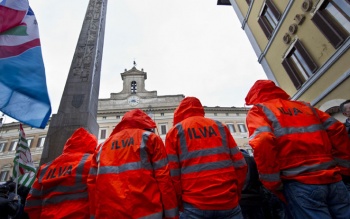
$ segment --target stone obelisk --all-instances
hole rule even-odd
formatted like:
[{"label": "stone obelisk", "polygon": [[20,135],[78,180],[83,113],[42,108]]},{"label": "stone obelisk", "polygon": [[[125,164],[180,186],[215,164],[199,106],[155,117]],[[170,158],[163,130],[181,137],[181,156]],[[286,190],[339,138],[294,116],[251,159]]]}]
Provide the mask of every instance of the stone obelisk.
[{"label": "stone obelisk", "polygon": [[41,165],[53,160],[62,153],[63,147],[68,138],[72,135],[77,128],[82,127],[97,137],[99,129],[97,121],[97,112],[100,81],[100,74],[103,49],[107,4],[107,0],[90,0],[88,6],[85,16],[75,52],[70,69],[57,114],[53,114],[51,118],[49,127],[45,142],[40,164]]}]

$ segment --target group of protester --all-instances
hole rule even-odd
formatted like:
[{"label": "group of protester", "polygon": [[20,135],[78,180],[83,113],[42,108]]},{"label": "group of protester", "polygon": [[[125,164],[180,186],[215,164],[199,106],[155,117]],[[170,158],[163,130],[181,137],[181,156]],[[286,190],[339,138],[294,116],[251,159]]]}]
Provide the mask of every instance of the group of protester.
[{"label": "group of protester", "polygon": [[[25,211],[30,218],[112,218],[171,219],[175,218],[188,219],[221,218],[225,219],[280,218],[337,218],[341,219],[350,218],[350,195],[343,180],[350,178],[350,139],[343,124],[325,113],[304,102],[291,100],[288,94],[269,80],[258,80],[249,91],[245,99],[247,105],[253,105],[246,118],[250,138],[249,143],[254,151],[254,157],[239,149],[227,126],[221,122],[206,118],[201,101],[194,97],[185,97],[174,112],[173,126],[166,135],[165,144],[155,132],[156,124],[146,113],[139,109],[132,110],[126,113],[114,129],[107,140],[97,146],[97,139],[84,128],[77,129],[65,144],[62,155],[50,162],[41,166],[37,173],[36,179],[26,200]],[[350,101],[341,106],[343,114],[350,118]]]}]

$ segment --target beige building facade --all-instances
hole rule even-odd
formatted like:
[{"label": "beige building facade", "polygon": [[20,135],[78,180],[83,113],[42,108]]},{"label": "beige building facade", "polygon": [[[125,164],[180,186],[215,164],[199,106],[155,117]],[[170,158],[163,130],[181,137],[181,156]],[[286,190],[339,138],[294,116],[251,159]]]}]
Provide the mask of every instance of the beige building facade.
[{"label": "beige building facade", "polygon": [[345,118],[339,111],[339,104],[347,99],[350,99],[350,36],[350,0],[288,0],[284,1],[276,0],[218,0],[217,4],[231,6],[238,17],[257,57],[258,61],[262,66],[268,79],[272,80],[290,94],[292,99],[305,101],[322,110],[327,112],[339,120],[344,122]]},{"label": "beige building facade", "polygon": [[[173,126],[173,117],[174,111],[181,101],[185,96],[182,94],[157,96],[157,91],[147,91],[145,88],[145,81],[147,78],[147,73],[143,69],[139,70],[134,67],[132,69],[124,71],[121,75],[123,86],[122,91],[110,94],[110,98],[103,99],[99,99],[98,103],[97,122],[99,125],[98,140],[99,144],[106,140],[114,128],[121,120],[124,114],[128,111],[137,108],[144,110],[157,124],[157,128],[156,133],[165,141],[166,132]],[[247,150],[251,153],[251,149],[248,143],[248,135],[245,120],[249,108],[243,107],[212,107],[204,106],[205,112],[205,116],[222,122],[226,124],[230,130],[239,147]],[[4,124],[0,128],[0,182],[8,180],[12,174],[13,164],[19,133],[19,122]],[[23,125],[24,131],[30,147],[33,160],[36,166],[39,166],[40,161],[43,150],[45,139],[50,123],[50,121],[44,129],[38,129]]]}]

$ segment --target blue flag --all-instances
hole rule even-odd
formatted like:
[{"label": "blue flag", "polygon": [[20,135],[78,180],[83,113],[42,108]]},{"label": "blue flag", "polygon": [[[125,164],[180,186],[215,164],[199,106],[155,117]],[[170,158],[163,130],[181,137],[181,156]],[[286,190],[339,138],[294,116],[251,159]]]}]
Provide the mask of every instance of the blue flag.
[{"label": "blue flag", "polygon": [[11,23],[4,24],[0,24],[0,111],[17,120],[33,127],[41,128],[45,128],[51,114],[51,105],[47,89],[45,71],[42,55],[37,21],[33,12],[31,9],[27,0],[12,0],[0,1],[0,10],[7,12],[5,13],[0,13],[0,20],[7,21],[11,21]]}]

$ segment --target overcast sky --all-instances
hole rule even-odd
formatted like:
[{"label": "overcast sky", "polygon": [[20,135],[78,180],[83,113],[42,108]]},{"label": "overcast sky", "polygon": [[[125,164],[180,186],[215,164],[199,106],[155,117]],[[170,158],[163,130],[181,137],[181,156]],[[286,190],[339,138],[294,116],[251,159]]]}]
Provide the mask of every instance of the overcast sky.
[{"label": "overcast sky", "polygon": [[[157,90],[159,95],[170,95],[181,94],[198,97],[205,106],[233,106],[240,107],[244,106],[244,99],[249,89],[257,79],[265,79],[266,77],[232,7],[228,6],[217,6],[217,0],[109,0],[108,4],[102,65],[101,75],[100,98],[109,98],[111,93],[121,92],[122,88],[122,80],[120,74],[126,69],[131,69],[135,59],[139,71],[142,67],[147,74],[145,89],[149,91]],[[28,0],[34,12],[38,21],[49,95],[51,100],[53,114],[57,112],[77,42],[89,0]]]}]

